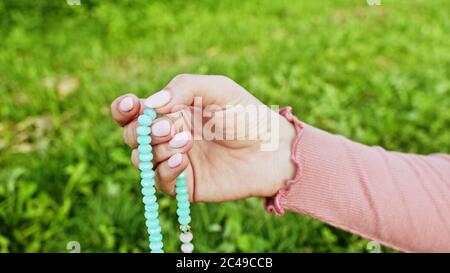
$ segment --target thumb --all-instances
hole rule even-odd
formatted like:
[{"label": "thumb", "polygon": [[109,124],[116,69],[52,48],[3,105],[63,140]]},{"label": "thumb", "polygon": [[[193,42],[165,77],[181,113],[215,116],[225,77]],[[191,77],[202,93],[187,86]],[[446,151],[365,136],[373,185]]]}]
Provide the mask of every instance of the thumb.
[{"label": "thumb", "polygon": [[182,74],[173,78],[164,89],[154,94],[144,101],[145,106],[155,109],[158,114],[166,114],[175,112],[187,106],[193,106],[196,99],[200,99],[203,106],[215,105],[221,107],[228,105],[258,103],[260,102],[239,85],[230,79],[224,76],[206,75],[200,75]]}]

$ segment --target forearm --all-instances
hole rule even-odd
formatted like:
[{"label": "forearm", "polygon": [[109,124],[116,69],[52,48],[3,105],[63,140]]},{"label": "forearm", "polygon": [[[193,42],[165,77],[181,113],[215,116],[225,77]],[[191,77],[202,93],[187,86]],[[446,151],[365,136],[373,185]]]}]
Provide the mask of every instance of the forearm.
[{"label": "forearm", "polygon": [[268,200],[268,208],[281,215],[285,209],[308,215],[351,232],[404,251],[450,251],[450,156],[423,156],[388,152],[378,147],[369,147],[349,140],[341,136],[336,136],[304,124],[302,124],[301,132],[294,153],[299,168],[297,177],[293,180],[273,198]]}]

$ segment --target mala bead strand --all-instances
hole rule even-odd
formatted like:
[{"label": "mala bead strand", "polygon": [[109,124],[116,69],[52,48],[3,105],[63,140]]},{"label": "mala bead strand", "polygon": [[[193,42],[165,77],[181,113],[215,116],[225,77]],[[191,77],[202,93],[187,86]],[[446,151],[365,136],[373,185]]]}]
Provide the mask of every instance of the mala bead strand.
[{"label": "mala bead strand", "polygon": [[192,243],[193,236],[190,230],[190,226],[189,225],[191,221],[190,212],[189,194],[188,192],[186,176],[186,172],[184,171],[177,177],[176,184],[176,189],[177,209],[178,221],[180,225],[180,229],[181,233],[180,235],[181,247],[182,252],[189,253],[193,252],[194,246]]},{"label": "mala bead strand", "polygon": [[[151,132],[151,125],[157,114],[154,110],[149,108],[144,110],[144,113],[138,117],[139,126],[136,129],[138,146],[139,160],[139,168],[141,172],[141,181],[143,198],[143,202],[145,206],[145,215],[147,229],[149,236],[149,245],[152,253],[163,253],[163,236],[162,236],[158,210],[159,206],[157,202],[153,165],[152,161],[153,157],[150,134]],[[185,170],[177,177],[176,184],[177,214],[181,232],[180,237],[182,253],[191,253],[195,247],[192,243],[193,236],[189,225],[191,221],[189,197]]]},{"label": "mala bead strand", "polygon": [[144,114],[138,117],[139,125],[136,130],[138,136],[137,140],[138,144],[139,160],[139,168],[141,172],[141,180],[143,199],[145,210],[144,217],[145,215],[147,229],[149,236],[149,246],[152,253],[163,253],[163,236],[162,236],[158,210],[159,206],[157,201],[154,177],[155,175],[152,162],[153,157],[150,134],[151,130],[150,126],[156,117],[156,112],[152,109],[145,109]]}]

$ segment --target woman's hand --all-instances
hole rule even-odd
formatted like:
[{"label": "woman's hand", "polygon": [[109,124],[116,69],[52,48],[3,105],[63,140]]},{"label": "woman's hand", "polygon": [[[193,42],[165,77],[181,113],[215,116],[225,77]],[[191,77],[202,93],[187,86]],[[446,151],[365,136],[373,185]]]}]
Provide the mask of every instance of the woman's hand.
[{"label": "woman's hand", "polygon": [[[136,167],[139,162],[136,128],[138,124],[137,118],[143,111],[145,106],[153,108],[162,116],[153,122],[152,127],[153,163],[157,171],[156,179],[157,187],[165,193],[173,195],[176,177],[186,169],[191,201],[210,201],[215,202],[240,199],[250,197],[265,197],[274,195],[294,174],[294,166],[290,159],[292,141],[295,135],[295,129],[290,123],[277,113],[271,110],[234,81],[223,76],[189,75],[178,75],[165,88],[146,99],[140,99],[132,94],[126,94],[116,99],[111,106],[113,118],[124,128],[124,140],[132,149],[132,162]],[[258,110],[255,118],[254,109]],[[264,145],[269,145],[264,150]]]}]

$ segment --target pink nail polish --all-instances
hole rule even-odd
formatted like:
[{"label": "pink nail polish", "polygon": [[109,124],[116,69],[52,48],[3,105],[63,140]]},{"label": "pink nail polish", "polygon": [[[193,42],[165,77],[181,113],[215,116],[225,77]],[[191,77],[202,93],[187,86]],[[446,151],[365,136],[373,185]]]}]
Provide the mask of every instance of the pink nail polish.
[{"label": "pink nail polish", "polygon": [[174,168],[180,165],[182,161],[182,157],[181,153],[177,153],[173,155],[168,159],[168,164],[170,168]]},{"label": "pink nail polish", "polygon": [[171,127],[170,122],[167,120],[162,120],[157,122],[152,125],[152,135],[160,137],[168,135],[170,133]]},{"label": "pink nail polish", "polygon": [[165,105],[170,101],[171,97],[170,93],[167,91],[163,90],[154,94],[148,98],[146,99],[145,104],[148,107],[153,108],[157,108],[161,107]]},{"label": "pink nail polish", "polygon": [[119,110],[122,112],[129,112],[133,107],[133,99],[130,97],[126,97],[122,99],[119,104]]},{"label": "pink nail polish", "polygon": [[170,141],[169,144],[170,147],[175,148],[180,148],[187,144],[190,139],[190,133],[186,131],[185,131],[175,135]]}]

